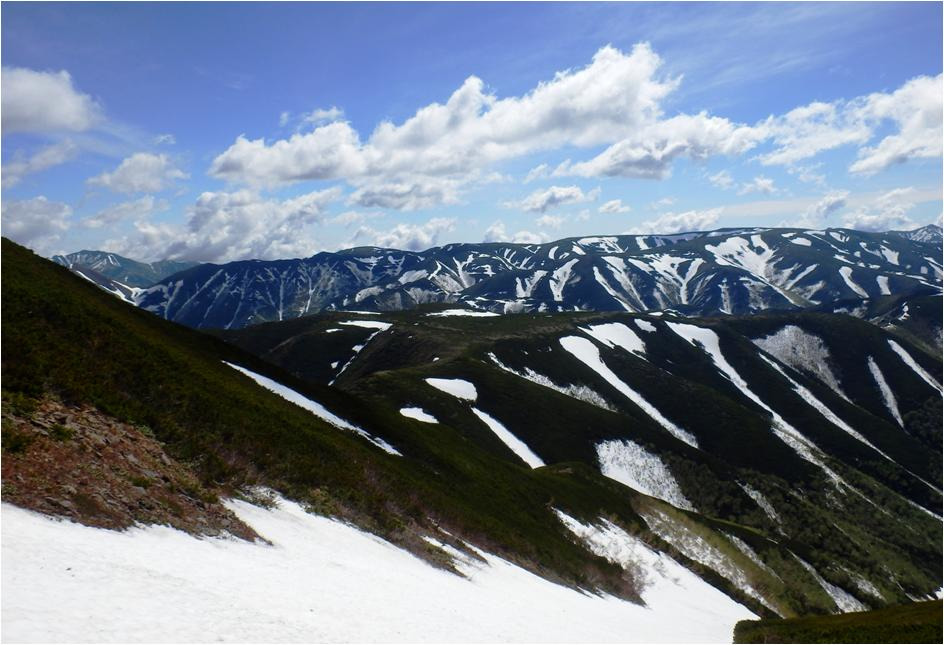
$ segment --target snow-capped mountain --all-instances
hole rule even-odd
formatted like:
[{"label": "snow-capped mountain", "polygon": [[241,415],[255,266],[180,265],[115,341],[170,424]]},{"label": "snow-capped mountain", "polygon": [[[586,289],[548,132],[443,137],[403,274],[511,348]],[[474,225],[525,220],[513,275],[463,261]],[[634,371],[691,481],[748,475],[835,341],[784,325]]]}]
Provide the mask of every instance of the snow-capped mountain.
[{"label": "snow-capped mountain", "polygon": [[325,310],[403,310],[425,303],[454,302],[497,313],[589,310],[641,312],[670,309],[689,315],[746,314],[769,310],[796,310],[847,300],[866,299],[895,294],[939,294],[942,282],[941,245],[925,228],[911,238],[893,233],[868,233],[844,229],[818,231],[794,229],[732,229],[673,235],[635,235],[571,238],[540,245],[511,243],[451,244],[421,252],[365,247],[334,253],[323,252],[305,259],[204,264],[168,277],[139,293],[135,300],[140,306],[164,318],[197,328],[238,328],[265,321],[284,320]]}]

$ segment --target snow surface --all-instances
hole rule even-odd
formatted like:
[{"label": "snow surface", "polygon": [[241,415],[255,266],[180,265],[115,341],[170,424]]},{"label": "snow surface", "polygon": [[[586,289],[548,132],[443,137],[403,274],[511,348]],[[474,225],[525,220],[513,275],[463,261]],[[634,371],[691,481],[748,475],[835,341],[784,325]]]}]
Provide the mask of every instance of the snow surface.
[{"label": "snow surface", "polygon": [[647,605],[655,611],[662,606],[675,606],[686,621],[695,619],[687,617],[703,615],[708,619],[720,611],[731,611],[739,616],[746,614],[753,616],[746,608],[735,603],[720,591],[707,583],[667,555],[658,553],[641,540],[607,520],[601,519],[595,524],[585,524],[556,509],[556,513],[564,525],[585,544],[590,551],[627,570],[643,588],[641,594]]},{"label": "snow surface", "polygon": [[344,325],[361,327],[363,328],[376,329],[384,331],[390,328],[393,324],[387,322],[368,320],[370,321],[353,320],[355,321],[343,321],[338,324]]},{"label": "snow surface", "polygon": [[533,468],[537,468],[546,465],[524,442],[519,439],[502,424],[498,420],[473,406],[472,412],[490,428],[502,442],[520,458],[526,463]]},{"label": "snow surface", "polygon": [[406,417],[427,423],[439,423],[435,417],[426,412],[422,408],[416,407],[404,407],[399,410],[400,414]]},{"label": "snow surface", "polygon": [[331,333],[343,331],[339,328],[331,328],[326,330],[325,329],[325,333]]},{"label": "snow surface", "polygon": [[868,293],[861,287],[852,280],[852,267],[840,267],[838,271],[848,287],[854,292],[863,298],[869,298]]},{"label": "snow surface", "polygon": [[880,290],[880,295],[892,295],[889,287],[889,280],[888,276],[877,276],[876,280]]},{"label": "snow surface", "polygon": [[461,399],[472,401],[477,400],[477,392],[475,386],[470,382],[460,379],[426,378],[425,380],[427,384],[441,391]]},{"label": "snow surface", "polygon": [[810,240],[806,238],[802,237],[795,237],[788,240],[792,243],[797,245],[810,247],[812,244]]},{"label": "snow surface", "polygon": [[886,407],[901,427],[904,427],[903,421],[898,408],[897,401],[883,374],[872,356],[867,359],[870,372],[879,388]]},{"label": "snow surface", "polygon": [[919,365],[907,351],[892,339],[888,339],[888,343],[892,349],[912,370],[932,387],[941,391],[941,384]]},{"label": "snow surface", "polygon": [[650,322],[646,320],[642,319],[634,319],[634,323],[641,330],[647,332],[656,332],[657,328]]},{"label": "snow surface", "polygon": [[385,441],[371,435],[363,429],[350,423],[327,410],[324,406],[269,378],[251,371],[243,367],[224,361],[228,366],[244,374],[266,389],[310,412],[319,418],[340,429],[351,431],[363,437],[389,454],[402,456],[400,452]]},{"label": "snow surface", "polygon": [[439,312],[426,314],[427,317],[439,317],[458,316],[481,317],[494,317],[502,315],[497,313],[488,311],[480,311],[465,309],[452,309]]},{"label": "snow surface", "polygon": [[767,498],[761,493],[746,483],[737,483],[744,491],[764,512],[771,520],[777,524],[781,524],[781,518]]},{"label": "snow surface", "polygon": [[561,338],[559,342],[564,349],[596,372],[622,394],[628,398],[660,425],[675,437],[693,447],[698,448],[697,439],[691,434],[674,424],[666,418],[640,394],[628,386],[613,372],[605,365],[600,356],[599,350],[593,342],[583,337],[570,336]]},{"label": "snow surface", "polygon": [[620,347],[631,353],[644,357],[646,352],[645,343],[627,326],[621,323],[607,323],[580,328],[581,330],[609,348]]},{"label": "snow surface", "polygon": [[271,541],[273,545],[221,538],[198,539],[168,527],[154,526],[118,532],[59,521],[3,503],[2,539],[3,633],[4,641],[122,642],[729,642],[735,621],[755,616],[702,581],[666,562],[667,575],[653,583],[645,607],[606,596],[584,594],[544,580],[497,557],[481,552],[487,563],[462,568],[469,580],[437,569],[386,542],[346,524],[306,513],[299,505],[279,498],[274,509],[263,509],[238,500],[225,502],[238,516]]},{"label": "snow surface", "polygon": [[659,457],[631,440],[607,440],[596,445],[596,450],[601,471],[603,475],[645,494],[662,500],[674,506],[688,510],[695,510],[690,501],[684,496],[673,474]]}]

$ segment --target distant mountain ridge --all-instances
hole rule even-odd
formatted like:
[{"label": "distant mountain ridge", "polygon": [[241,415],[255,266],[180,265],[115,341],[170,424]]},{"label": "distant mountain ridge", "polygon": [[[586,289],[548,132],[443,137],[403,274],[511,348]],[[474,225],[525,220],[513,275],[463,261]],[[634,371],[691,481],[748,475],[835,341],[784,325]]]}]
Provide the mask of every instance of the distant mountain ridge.
[{"label": "distant mountain ridge", "polygon": [[894,295],[939,295],[942,282],[942,248],[940,227],[930,226],[910,232],[869,233],[845,229],[814,230],[766,228],[725,229],[669,235],[628,235],[569,238],[543,244],[484,243],[450,244],[418,252],[368,247],[314,254],[311,258],[267,261],[249,260],[221,264],[201,264],[166,277],[132,295],[134,303],[166,319],[197,328],[239,328],[266,321],[285,320],[326,310],[355,309],[377,311],[402,310],[429,303],[463,303],[471,307],[501,313],[585,310],[643,312],[670,309],[686,315],[750,314],[762,311],[819,308],[848,300],[871,299]]}]

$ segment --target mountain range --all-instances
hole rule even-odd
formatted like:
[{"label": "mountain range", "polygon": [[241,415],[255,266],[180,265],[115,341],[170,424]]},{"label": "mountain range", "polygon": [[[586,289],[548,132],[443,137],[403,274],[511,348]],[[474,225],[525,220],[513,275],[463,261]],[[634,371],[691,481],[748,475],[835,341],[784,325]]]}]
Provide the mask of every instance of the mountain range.
[{"label": "mountain range", "polygon": [[179,263],[142,264],[102,252],[82,252],[53,259],[160,317],[195,328],[239,328],[262,322],[289,319],[322,311],[353,309],[372,311],[402,310],[429,303],[454,303],[496,313],[586,311],[658,311],[670,309],[684,315],[743,315],[772,310],[798,310],[828,307],[856,310],[855,301],[941,294],[941,228],[929,226],[910,232],[867,233],[848,229],[732,229],[672,235],[582,237],[541,244],[451,244],[419,252],[363,247],[337,252],[322,252],[305,259],[265,261],[254,260],[184,267]]}]

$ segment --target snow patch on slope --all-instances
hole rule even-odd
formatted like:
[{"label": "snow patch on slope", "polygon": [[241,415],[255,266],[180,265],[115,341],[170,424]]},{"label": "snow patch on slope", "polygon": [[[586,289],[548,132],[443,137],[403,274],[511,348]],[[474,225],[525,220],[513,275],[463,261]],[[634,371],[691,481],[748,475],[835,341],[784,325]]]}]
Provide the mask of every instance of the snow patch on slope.
[{"label": "snow patch on slope", "polygon": [[426,412],[422,408],[416,407],[404,407],[399,410],[400,414],[405,417],[411,418],[422,422],[435,424],[439,423],[435,417]]},{"label": "snow patch on slope", "polygon": [[868,356],[868,364],[869,370],[879,389],[886,407],[900,426],[904,427],[903,420],[900,414],[896,399],[884,376],[873,357]]},{"label": "snow patch on slope", "polygon": [[444,317],[457,316],[480,317],[494,317],[502,315],[497,313],[488,311],[480,311],[465,309],[452,309],[439,312],[426,314],[427,317]]},{"label": "snow patch on slope", "polygon": [[900,345],[892,339],[888,339],[888,342],[893,351],[919,376],[932,387],[941,391],[941,384],[935,379],[915,361],[911,355]]},{"label": "snow patch on slope", "polygon": [[781,518],[767,498],[761,493],[746,483],[739,482],[738,485],[764,512],[775,524],[781,524]]},{"label": "snow patch on slope", "polygon": [[692,504],[684,495],[670,470],[659,457],[630,439],[605,441],[597,444],[596,449],[601,472],[605,476],[650,496],[655,497],[682,509],[695,510]]},{"label": "snow patch on slope", "polygon": [[571,397],[610,411],[614,411],[613,407],[609,405],[604,398],[587,386],[574,384],[563,386],[558,385],[549,378],[535,371],[529,367],[525,367],[523,372],[514,369],[501,362],[494,353],[488,353],[489,358],[501,369],[514,375]]},{"label": "snow patch on slope", "polygon": [[754,339],[753,343],[785,364],[800,372],[812,374],[845,400],[849,400],[842,390],[838,380],[830,367],[832,362],[829,351],[823,340],[795,325],[786,325],[775,333],[759,339]]},{"label": "snow patch on slope", "polygon": [[868,293],[856,283],[852,280],[852,268],[844,266],[839,268],[839,272],[844,281],[849,288],[851,290],[863,298],[869,298]]},{"label": "snow patch on slope", "polygon": [[546,465],[524,442],[519,439],[497,420],[493,417],[473,406],[472,412],[490,428],[507,447],[532,468],[536,468]]},{"label": "snow patch on slope", "polygon": [[425,378],[427,384],[443,392],[464,400],[473,401],[477,400],[477,392],[475,387],[471,382],[461,379]]},{"label": "snow patch on slope", "polygon": [[327,410],[324,406],[269,378],[251,371],[243,367],[224,361],[222,362],[249,377],[262,387],[297,405],[337,428],[353,432],[363,437],[389,454],[402,456],[402,454],[385,441],[371,435],[363,429],[350,423]]},{"label": "snow patch on slope", "polygon": [[843,589],[826,581],[811,564],[799,557],[793,554],[795,559],[813,576],[816,581],[830,597],[835,602],[841,613],[862,611],[866,611],[870,608],[864,604]]},{"label": "snow patch on slope", "polygon": [[620,347],[631,353],[644,357],[646,352],[644,342],[627,326],[621,323],[607,323],[580,328],[586,333],[607,347]]},{"label": "snow patch on slope", "polygon": [[648,415],[671,434],[680,440],[693,447],[698,448],[697,439],[691,434],[674,424],[665,417],[640,394],[627,385],[603,363],[597,346],[591,341],[585,338],[573,336],[568,336],[559,340],[562,347],[571,354],[596,372],[616,389],[644,411]]}]

